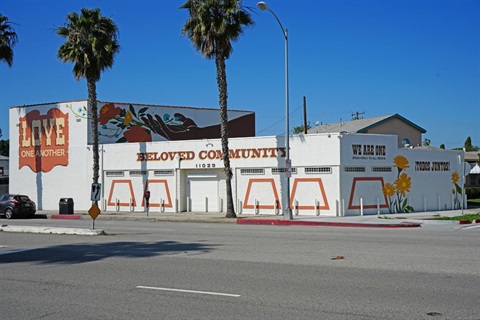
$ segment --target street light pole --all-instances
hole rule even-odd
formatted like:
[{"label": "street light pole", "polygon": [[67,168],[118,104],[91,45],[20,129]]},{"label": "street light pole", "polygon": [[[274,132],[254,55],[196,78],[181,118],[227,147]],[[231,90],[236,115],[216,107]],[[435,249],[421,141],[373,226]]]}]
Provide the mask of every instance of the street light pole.
[{"label": "street light pole", "polygon": [[289,146],[289,84],[288,61],[288,29],[284,28],[281,22],[275,13],[269,8],[265,2],[262,1],[257,3],[258,8],[263,11],[267,10],[271,12],[278,22],[284,36],[285,42],[285,105],[286,117],[285,115],[286,123],[285,141],[286,155],[286,166],[285,170],[286,180],[286,200],[283,206],[283,214],[285,220],[292,220],[292,213],[290,195],[290,183],[291,171],[292,171]]}]

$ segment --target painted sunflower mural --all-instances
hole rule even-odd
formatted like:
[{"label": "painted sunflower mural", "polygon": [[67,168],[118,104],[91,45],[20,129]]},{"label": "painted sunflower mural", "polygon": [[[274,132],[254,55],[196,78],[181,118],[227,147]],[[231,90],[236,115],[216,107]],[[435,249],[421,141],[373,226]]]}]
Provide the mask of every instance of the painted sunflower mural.
[{"label": "painted sunflower mural", "polygon": [[454,187],[452,190],[453,199],[453,203],[454,209],[460,209],[461,207],[461,202],[460,202],[463,197],[462,188],[457,184],[460,179],[459,173],[455,171],[455,172],[452,173],[451,178],[452,183]]},{"label": "painted sunflower mural", "polygon": [[406,213],[413,212],[414,208],[408,204],[408,193],[410,192],[412,184],[411,177],[404,171],[409,168],[409,162],[407,158],[401,155],[397,155],[393,160],[394,164],[398,171],[396,180],[392,183],[387,183],[384,185],[382,190],[384,195],[388,200],[389,213]]}]

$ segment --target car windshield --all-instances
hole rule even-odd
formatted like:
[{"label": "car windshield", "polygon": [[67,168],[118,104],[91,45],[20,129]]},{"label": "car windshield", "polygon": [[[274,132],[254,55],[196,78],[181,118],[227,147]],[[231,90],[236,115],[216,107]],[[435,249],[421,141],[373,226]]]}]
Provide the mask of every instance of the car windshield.
[{"label": "car windshield", "polygon": [[18,199],[22,201],[28,201],[30,200],[28,196],[24,195],[20,195],[19,197],[18,195]]}]

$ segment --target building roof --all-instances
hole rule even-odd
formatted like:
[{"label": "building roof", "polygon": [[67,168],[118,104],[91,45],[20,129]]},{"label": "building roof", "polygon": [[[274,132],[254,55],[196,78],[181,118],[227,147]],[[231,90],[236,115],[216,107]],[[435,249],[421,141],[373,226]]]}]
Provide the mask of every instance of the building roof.
[{"label": "building roof", "polygon": [[426,133],[426,130],[403,117],[398,114],[392,114],[383,116],[354,120],[321,125],[315,127],[308,130],[308,133],[331,133],[338,132],[359,133],[363,133],[367,131],[371,128],[393,119],[398,119],[408,124],[418,130],[422,133]]},{"label": "building roof", "polygon": [[469,152],[465,152],[465,161],[470,162],[476,162],[480,159],[479,158],[480,151],[467,151]]}]

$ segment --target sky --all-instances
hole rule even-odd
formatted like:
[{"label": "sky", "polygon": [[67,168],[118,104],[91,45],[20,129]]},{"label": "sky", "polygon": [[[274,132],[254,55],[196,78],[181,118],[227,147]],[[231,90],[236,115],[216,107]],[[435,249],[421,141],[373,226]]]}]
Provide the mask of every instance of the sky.
[{"label": "sky", "polygon": [[[288,31],[288,51],[290,130],[303,124],[303,97],[306,98],[307,119],[312,126],[350,120],[356,111],[365,118],[394,114],[399,114],[427,131],[423,136],[431,141],[432,146],[444,145],[448,149],[462,146],[469,135],[473,145],[480,145],[480,0],[268,0],[267,4]],[[72,74],[73,64],[65,64],[57,59],[57,51],[64,40],[55,34],[55,27],[63,26],[68,12],[80,12],[80,8],[100,8],[104,16],[111,17],[119,28],[121,49],[112,68],[104,72],[97,86],[97,99],[102,101],[210,108],[219,108],[215,63],[202,57],[181,32],[188,15],[188,10],[178,9],[184,1],[170,0],[101,0],[93,1],[71,0],[0,0],[0,13],[8,17],[18,35],[18,42],[14,49],[14,62],[11,68],[0,61],[0,126],[4,139],[9,139],[9,107],[16,106],[87,99],[87,88],[85,80],[76,81]],[[247,110],[256,112],[256,136],[285,135],[285,40],[281,27],[271,12],[257,9],[257,1],[243,0],[243,6],[250,8],[255,25],[245,29],[243,34],[233,45],[233,53],[227,62],[228,108],[234,110]]]}]

